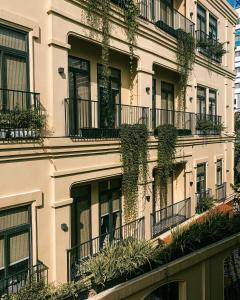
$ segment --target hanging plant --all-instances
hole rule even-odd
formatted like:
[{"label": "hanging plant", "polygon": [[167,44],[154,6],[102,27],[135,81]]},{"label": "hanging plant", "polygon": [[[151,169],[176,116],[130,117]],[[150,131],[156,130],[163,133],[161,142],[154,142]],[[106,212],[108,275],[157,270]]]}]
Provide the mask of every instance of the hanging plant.
[{"label": "hanging plant", "polygon": [[138,189],[138,184],[141,180],[144,188],[144,195],[146,194],[147,178],[148,169],[147,160],[148,155],[147,148],[148,133],[146,125],[141,124],[135,124],[133,125],[123,125],[120,130],[121,148],[120,147],[121,155],[123,172],[122,187],[122,191],[124,198],[124,214],[126,222],[136,219],[137,215]]},{"label": "hanging plant", "polygon": [[87,19],[92,28],[98,28],[102,33],[102,52],[101,57],[102,69],[103,95],[102,104],[104,108],[106,119],[106,126],[109,122],[108,118],[110,117],[109,109],[109,53],[110,31],[110,23],[109,18],[110,4],[110,0],[104,0],[100,1],[92,0],[88,0],[87,5]]},{"label": "hanging plant", "polygon": [[162,204],[167,204],[167,180],[171,175],[173,171],[173,163],[175,155],[176,150],[177,136],[177,129],[172,125],[162,125],[157,128],[158,136],[158,140],[157,163],[157,186],[160,192],[160,197]]},{"label": "hanging plant", "polygon": [[180,77],[178,87],[179,109],[180,110],[185,110],[186,104],[186,93],[189,76],[190,76],[193,65],[195,58],[195,40],[191,33],[188,33],[180,29],[177,32],[177,57],[178,71],[180,75]]},{"label": "hanging plant", "polygon": [[133,90],[134,70],[133,62],[134,60],[134,47],[136,44],[136,35],[138,27],[138,23],[137,18],[139,14],[139,10],[135,3],[134,4],[134,0],[130,0],[126,2],[124,6],[124,18],[127,28],[126,32],[129,45],[130,57],[130,80],[131,104],[133,100]]},{"label": "hanging plant", "polygon": [[[97,28],[101,30],[102,34],[102,56],[103,74],[102,72],[103,80],[103,96],[104,104],[106,111],[108,110],[109,96],[109,53],[110,31],[110,20],[111,0],[104,0],[100,1],[92,0],[88,0],[87,5],[87,19],[92,28]],[[124,19],[126,26],[126,31],[127,39],[129,44],[130,58],[130,80],[131,102],[132,104],[133,96],[133,89],[134,69],[133,65],[134,53],[134,47],[136,44],[136,34],[138,26],[137,18],[138,14],[138,9],[136,5],[133,0],[127,0],[129,1],[124,1],[124,5],[122,5],[124,13]],[[119,3],[122,4],[122,2]]]}]

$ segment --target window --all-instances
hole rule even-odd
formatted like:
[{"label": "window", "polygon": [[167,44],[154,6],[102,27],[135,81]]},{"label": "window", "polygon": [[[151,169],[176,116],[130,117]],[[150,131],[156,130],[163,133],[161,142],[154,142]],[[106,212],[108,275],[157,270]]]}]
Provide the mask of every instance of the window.
[{"label": "window", "polygon": [[197,6],[197,30],[201,30],[199,31],[204,32],[206,33],[206,11],[202,6],[198,5]]},{"label": "window", "polygon": [[162,124],[173,124],[174,122],[174,85],[170,84],[171,83],[162,82],[161,85],[161,107],[162,111],[161,112]]},{"label": "window", "polygon": [[239,57],[240,55],[240,51],[236,51],[235,53],[235,57]]},{"label": "window", "polygon": [[205,88],[198,86],[197,89],[197,113],[200,114],[206,114],[206,88]]},{"label": "window", "polygon": [[240,71],[240,67],[236,67],[235,69],[238,74]]},{"label": "window", "polygon": [[235,83],[235,88],[240,88],[240,83]]},{"label": "window", "polygon": [[99,188],[100,210],[100,222],[99,226],[100,236],[100,246],[101,248],[105,246],[113,240],[120,240],[122,236],[120,235],[122,234],[120,230],[121,222],[121,179],[111,179],[113,180],[104,181],[99,183]]},{"label": "window", "polygon": [[[28,68],[28,37],[26,33],[21,31],[9,28],[2,25],[0,27],[0,88],[3,88],[11,90],[25,91],[29,91]],[[4,96],[5,92],[2,91],[0,97],[0,109],[11,109],[20,104],[23,107],[29,106],[29,97],[25,94],[16,94],[10,93],[8,97]]]},{"label": "window", "polygon": [[173,0],[160,0],[160,20],[166,24],[171,27],[173,26]]},{"label": "window", "polygon": [[69,107],[71,114],[71,118],[69,119],[70,129],[69,127],[70,134],[79,134],[79,128],[90,128],[92,124],[91,121],[91,103],[90,99],[91,95],[90,86],[90,62],[86,60],[80,58],[74,57],[69,56],[68,61],[69,66],[68,70],[69,78]]},{"label": "window", "polygon": [[31,240],[30,233],[31,228],[30,219],[30,208],[31,207],[27,206],[6,210],[0,212],[0,280],[9,276],[13,276],[11,280],[17,280],[17,277],[14,279],[14,275],[20,271],[29,267],[31,263],[30,238]]},{"label": "window", "polygon": [[217,103],[215,102],[217,102],[216,98],[217,98],[216,94],[217,95],[215,90],[209,90],[209,114],[215,116],[217,115]]},{"label": "window", "polygon": [[217,168],[216,170],[217,174],[216,173],[217,181],[216,183],[218,187],[219,186],[222,185],[223,181],[222,175],[222,171],[223,167],[222,168],[223,162],[222,160],[217,160]]},{"label": "window", "polygon": [[218,33],[217,26],[217,19],[210,14],[209,17],[209,37],[215,40],[217,40]]},{"label": "window", "polygon": [[[86,185],[82,186],[74,186],[71,190],[71,196],[73,199],[71,210],[71,222],[72,222],[71,226],[72,230],[71,233],[72,243],[72,247],[88,242],[91,238],[91,185]],[[90,247],[81,247],[79,252],[80,257],[85,257],[90,255]],[[89,244],[84,244],[87,245]]]},{"label": "window", "polygon": [[100,128],[115,128],[119,126],[120,118],[120,111],[121,110],[117,109],[121,103],[121,71],[117,69],[113,68],[109,68],[109,74],[110,72],[109,81],[109,85],[108,94],[109,92],[108,110],[105,109],[106,103],[105,104],[104,89],[104,81],[102,75],[103,69],[102,65],[98,65],[97,69],[98,75],[98,98],[101,104],[100,107]]},{"label": "window", "polygon": [[198,164],[197,167],[197,188],[196,193],[200,195],[206,191],[206,165],[205,163],[203,164]]},{"label": "window", "polygon": [[[153,177],[154,179],[152,189],[153,187],[153,212],[154,212],[172,205],[173,203],[173,175],[168,178],[167,183],[167,199],[164,200],[161,187],[160,188],[160,193],[159,191],[157,183],[157,174],[155,168],[153,172]],[[155,220],[158,222],[161,220]]]}]

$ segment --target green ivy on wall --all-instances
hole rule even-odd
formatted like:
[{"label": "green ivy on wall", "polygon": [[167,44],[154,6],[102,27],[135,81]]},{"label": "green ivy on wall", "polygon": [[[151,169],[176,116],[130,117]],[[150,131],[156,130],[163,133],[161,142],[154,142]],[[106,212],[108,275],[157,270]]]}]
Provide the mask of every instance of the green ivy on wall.
[{"label": "green ivy on wall", "polygon": [[194,63],[195,57],[195,50],[196,46],[195,44],[195,40],[191,33],[188,33],[180,29],[177,32],[177,57],[178,71],[180,75],[178,86],[179,108],[179,110],[185,110],[186,104],[186,93],[188,81]]},{"label": "green ivy on wall", "polygon": [[157,128],[158,136],[158,141],[157,164],[157,174],[156,180],[157,186],[160,192],[160,197],[162,204],[167,204],[167,180],[171,175],[173,171],[173,165],[176,150],[177,136],[177,129],[172,125],[162,125]]},{"label": "green ivy on wall", "polygon": [[138,191],[138,184],[141,180],[144,188],[144,194],[146,194],[148,167],[147,161],[148,157],[148,144],[147,146],[148,134],[147,127],[142,124],[126,125],[126,124],[121,127],[120,133],[121,147],[121,156],[123,167],[122,191],[124,198],[124,214],[126,222],[136,219],[137,215],[137,211]]}]

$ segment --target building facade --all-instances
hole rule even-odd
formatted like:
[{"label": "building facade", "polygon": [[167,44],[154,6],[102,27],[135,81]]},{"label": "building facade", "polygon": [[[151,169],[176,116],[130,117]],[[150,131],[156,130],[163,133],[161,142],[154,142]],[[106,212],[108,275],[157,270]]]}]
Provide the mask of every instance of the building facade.
[{"label": "building facade", "polygon": [[[106,125],[101,107],[103,90],[101,58],[101,33],[90,26],[86,16],[86,0],[51,0],[33,1],[1,0],[0,21],[1,84],[0,93],[1,116],[0,125],[0,175],[0,251],[1,279],[9,277],[16,279],[15,273],[42,262],[49,268],[49,281],[64,282],[73,276],[75,263],[82,258],[95,253],[107,243],[130,235],[148,239],[157,238],[173,226],[197,214],[199,201],[208,194],[224,202],[232,193],[230,185],[233,181],[234,157],[234,70],[235,24],[237,16],[229,4],[224,1],[162,0],[144,1],[139,4],[138,31],[133,63],[136,68],[134,75],[133,96],[131,100],[129,63],[130,55],[124,24],[122,1],[112,1],[110,13],[110,91],[113,123]],[[146,197],[142,197],[139,186],[138,218],[129,224],[124,221],[124,201],[121,191],[122,163],[120,153],[119,127],[124,124],[145,123],[149,131],[148,184]],[[168,123],[175,125],[179,131],[174,171],[168,182],[168,204],[161,208],[155,200],[155,169],[157,165],[157,140],[153,134],[155,127]],[[177,87],[179,79],[176,56],[177,46],[176,32],[179,28],[195,36],[197,43],[195,63],[187,86],[186,111],[179,111],[177,105]],[[47,128],[44,138],[37,140],[36,122],[31,126],[16,122],[16,115],[22,114],[31,107],[35,118],[44,113],[47,119]],[[226,52],[221,58],[205,48],[209,40],[217,46],[221,42]],[[204,119],[212,124],[212,129],[206,132],[197,124]],[[177,116],[181,116],[182,122],[176,122]]]}]

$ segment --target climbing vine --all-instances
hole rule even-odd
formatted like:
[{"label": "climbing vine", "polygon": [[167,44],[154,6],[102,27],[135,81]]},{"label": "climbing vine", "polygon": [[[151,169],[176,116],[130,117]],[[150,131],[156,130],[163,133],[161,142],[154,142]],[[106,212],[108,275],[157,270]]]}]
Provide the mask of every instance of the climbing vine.
[{"label": "climbing vine", "polygon": [[123,173],[122,184],[122,191],[124,198],[124,214],[126,222],[136,219],[137,215],[138,187],[139,182],[142,182],[144,189],[144,196],[146,193],[148,166],[147,161],[148,155],[147,144],[148,134],[147,127],[142,124],[136,124],[132,125],[123,125],[120,130],[121,148],[121,153]]},{"label": "climbing vine", "polygon": [[177,138],[177,129],[172,125],[162,125],[157,128],[158,136],[158,144],[157,167],[157,186],[160,192],[160,196],[161,204],[166,204],[167,200],[167,181],[169,177],[173,171],[173,163],[175,155]]},{"label": "climbing vine", "polygon": [[180,75],[180,78],[178,86],[179,110],[185,110],[186,104],[186,93],[189,76],[190,76],[192,68],[195,58],[195,40],[191,33],[188,33],[180,29],[177,32],[177,55],[178,71]]},{"label": "climbing vine", "polygon": [[[99,1],[93,0],[88,0],[87,5],[87,19],[92,28],[100,28],[102,35],[102,59],[103,70],[102,74],[103,80],[103,97],[105,105],[106,110],[108,109],[109,93],[108,89],[109,87],[109,53],[110,31],[110,6],[111,0],[103,0]],[[127,39],[129,44],[130,58],[130,80],[131,102],[132,104],[133,96],[133,90],[134,68],[133,62],[134,58],[134,47],[136,44],[136,34],[138,26],[137,19],[138,13],[138,9],[133,0],[126,1],[119,1],[123,9],[124,13],[124,19],[126,26],[126,31]]]}]

